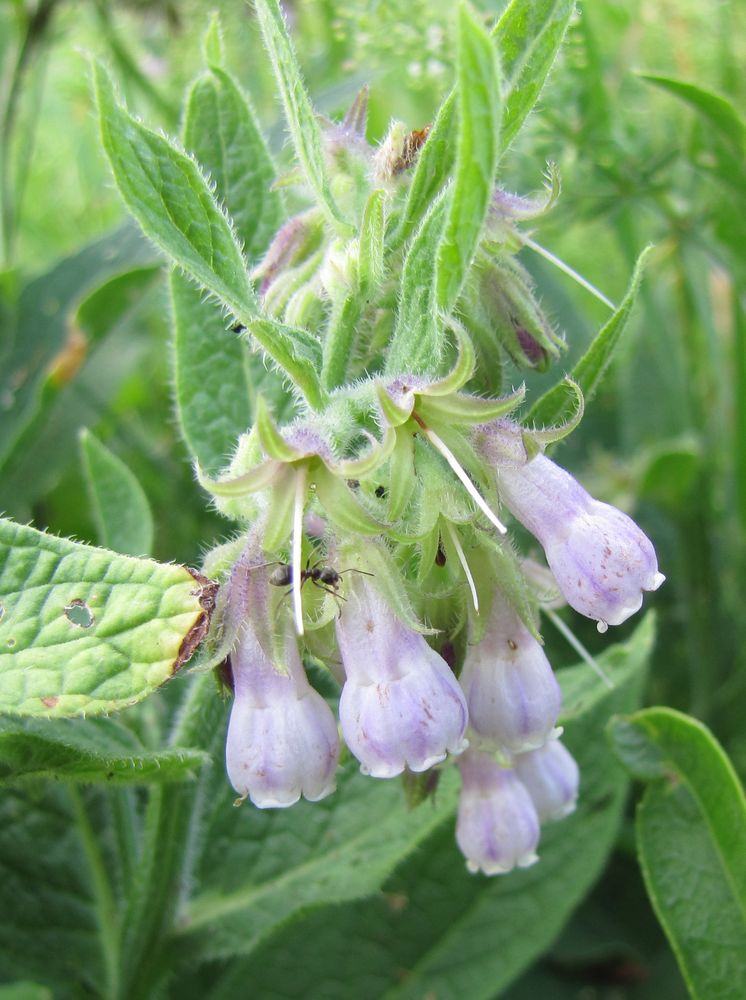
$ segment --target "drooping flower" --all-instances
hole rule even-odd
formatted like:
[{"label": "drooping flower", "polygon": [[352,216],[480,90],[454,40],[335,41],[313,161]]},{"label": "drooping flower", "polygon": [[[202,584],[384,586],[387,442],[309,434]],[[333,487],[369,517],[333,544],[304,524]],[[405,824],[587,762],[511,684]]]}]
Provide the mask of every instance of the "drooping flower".
[{"label": "drooping flower", "polygon": [[488,875],[506,873],[517,867],[526,868],[539,860],[536,853],[540,832],[539,819],[531,797],[512,770],[501,767],[490,754],[469,748],[458,760],[462,783],[458,809],[456,840],[461,851],[467,860],[467,866],[471,872],[481,871]]},{"label": "drooping flower", "polygon": [[460,680],[468,703],[470,727],[480,744],[509,753],[521,753],[541,746],[553,736],[561,703],[561,691],[543,649],[511,606],[495,594],[485,634],[481,640],[468,648]]},{"label": "drooping flower", "polygon": [[568,603],[581,614],[598,621],[600,630],[623,622],[641,607],[643,591],[655,591],[666,579],[658,570],[656,555],[652,543],[630,517],[611,505],[595,500],[570,474],[540,453],[523,465],[507,463],[498,466],[498,484],[501,497],[510,511],[542,544],[550,567]]},{"label": "drooping flower", "polygon": [[285,645],[285,673],[280,672],[267,656],[249,626],[244,632],[231,658],[235,690],[235,698],[230,718],[226,747],[226,767],[231,784],[240,795],[247,796],[260,808],[285,807],[294,804],[302,796],[311,801],[319,800],[334,792],[339,746],[336,723],[329,707],[320,694],[311,687],[305,675],[294,639],[288,635]]},{"label": "drooping flower", "polygon": [[261,808],[290,806],[303,797],[314,802],[330,794],[335,789],[335,773],[339,755],[339,740],[334,715],[322,696],[311,687],[305,674],[295,638],[288,627],[278,640],[273,638],[268,596],[268,568],[258,563],[257,540],[253,538],[232,573],[227,589],[226,624],[240,618],[241,624],[231,656],[234,696],[226,743],[226,770],[235,790]]},{"label": "drooping flower", "polygon": [[558,820],[572,813],[576,806],[579,787],[579,769],[573,757],[559,740],[554,740],[535,750],[516,756],[513,761],[515,771],[519,779],[529,793],[536,809],[541,822]]},{"label": "drooping flower", "polygon": [[423,636],[401,623],[372,582],[362,576],[350,584],[345,605],[336,627],[337,639],[346,675],[339,712],[344,739],[365,773],[382,778],[394,777],[408,768],[413,771],[423,771],[445,759],[448,752],[458,755],[465,747],[464,734],[467,722],[466,702],[457,680],[442,657],[429,646]]}]

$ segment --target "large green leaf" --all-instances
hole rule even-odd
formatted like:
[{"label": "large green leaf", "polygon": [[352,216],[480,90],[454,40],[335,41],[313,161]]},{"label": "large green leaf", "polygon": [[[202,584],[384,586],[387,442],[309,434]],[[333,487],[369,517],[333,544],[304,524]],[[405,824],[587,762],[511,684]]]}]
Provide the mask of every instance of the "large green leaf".
[{"label": "large green leaf", "polygon": [[436,276],[436,302],[439,308],[449,311],[456,302],[481,236],[483,226],[492,198],[494,177],[497,163],[501,106],[500,77],[492,40],[465,5],[459,11],[458,29],[459,45],[457,81],[458,119],[458,142],[452,191],[438,254]]},{"label": "large green leaf", "polygon": [[727,98],[690,82],[660,75],[641,73],[641,78],[673,94],[697,112],[714,128],[721,138],[730,144],[743,156],[746,152],[746,122]]},{"label": "large green leaf", "polygon": [[0,519],[0,711],[36,716],[90,715],[117,710],[141,700],[176,672],[204,633],[212,593],[184,567],[131,558],[66,540]]},{"label": "large green leaf", "polygon": [[308,183],[319,205],[334,228],[349,235],[351,231],[334,199],[327,174],[319,124],[302,80],[298,64],[281,8],[277,0],[256,0],[256,12],[282,100],[289,129],[296,155]]},{"label": "large green leaf", "polygon": [[51,778],[80,782],[101,782],[112,785],[175,781],[188,777],[205,762],[206,755],[199,751],[180,748],[157,750],[146,749],[130,730],[111,719],[63,720],[27,720],[23,723],[6,717],[0,719],[0,785],[25,779]]},{"label": "large green leaf", "polygon": [[746,850],[746,797],[731,763],[709,731],[698,721],[668,708],[652,708],[613,721],[610,729],[615,749],[634,775],[650,783],[637,809],[636,824],[639,857],[648,893],[673,949],[692,996],[706,1000],[737,1000],[746,994]]},{"label": "large green leaf", "polygon": [[89,431],[83,431],[80,440],[84,475],[98,535],[97,541],[103,546],[126,555],[146,556],[150,554],[153,540],[153,520],[148,500],[140,484],[130,469]]},{"label": "large green leaf", "polygon": [[173,382],[177,416],[182,435],[192,456],[206,472],[213,474],[225,467],[235,447],[239,435],[251,427],[256,391],[253,381],[253,367],[246,342],[228,327],[219,308],[214,303],[205,300],[203,293],[175,269],[170,276],[173,332]]},{"label": "large green leaf", "polygon": [[[653,248],[648,246],[638,257],[626,294],[620,305],[597,334],[586,351],[570,372],[570,378],[581,390],[585,403],[590,401],[604,376],[620,342],[635,304],[647,259]],[[532,407],[526,418],[527,423],[537,426],[557,424],[570,419],[577,400],[574,393],[568,391],[568,382],[562,381],[542,395]]]}]

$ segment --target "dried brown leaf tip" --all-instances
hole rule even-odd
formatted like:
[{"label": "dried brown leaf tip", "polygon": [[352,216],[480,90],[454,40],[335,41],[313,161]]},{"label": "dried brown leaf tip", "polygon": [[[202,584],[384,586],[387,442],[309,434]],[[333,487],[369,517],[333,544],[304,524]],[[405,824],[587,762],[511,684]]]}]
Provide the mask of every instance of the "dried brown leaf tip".
[{"label": "dried brown leaf tip", "polygon": [[198,599],[202,611],[191,628],[182,641],[178,655],[173,665],[172,674],[176,673],[189,660],[208,633],[214,609],[219,585],[190,567],[185,567],[198,585],[193,592]]}]

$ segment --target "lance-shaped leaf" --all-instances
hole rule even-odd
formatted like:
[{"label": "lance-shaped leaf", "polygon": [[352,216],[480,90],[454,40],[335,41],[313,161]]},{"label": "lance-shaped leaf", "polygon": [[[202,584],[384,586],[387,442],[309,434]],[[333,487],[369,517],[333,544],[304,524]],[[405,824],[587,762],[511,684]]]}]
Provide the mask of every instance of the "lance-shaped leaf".
[{"label": "lance-shaped leaf", "polygon": [[512,0],[498,21],[493,32],[496,41],[501,67],[506,79],[506,100],[502,118],[501,145],[503,150],[509,146],[535,104],[559,50],[575,7],[575,0]]},{"label": "lance-shaped leaf", "polygon": [[183,567],[128,557],[66,540],[0,519],[0,712],[55,717],[110,712],[138,702],[172,676],[190,656],[206,631],[215,587]]},{"label": "lance-shaped leaf", "polygon": [[80,438],[81,452],[84,475],[98,534],[98,541],[102,546],[127,555],[147,555],[151,552],[153,537],[153,520],[148,500],[140,484],[130,469],[89,431],[83,431]]},{"label": "lance-shaped leaf", "polygon": [[452,318],[450,322],[456,338],[457,348],[457,358],[450,372],[442,378],[429,384],[426,391],[428,396],[443,396],[451,394],[461,388],[473,375],[476,367],[476,358],[472,342],[461,324]]},{"label": "lance-shaped leaf", "polygon": [[436,373],[441,360],[444,332],[435,307],[435,288],[437,249],[444,222],[448,200],[448,190],[432,204],[427,216],[413,239],[405,260],[402,274],[400,299],[395,329],[393,333],[386,366],[387,373],[398,374],[403,372],[432,374]]},{"label": "lance-shaped leaf", "polygon": [[667,91],[686,103],[697,112],[714,128],[721,138],[733,146],[735,151],[743,157],[746,152],[746,122],[727,98],[690,82],[659,75],[641,73],[639,77]]},{"label": "lance-shaped leaf", "polygon": [[501,105],[500,76],[493,44],[489,36],[472,15],[468,7],[462,6],[459,12],[458,28],[459,48],[457,78],[458,120],[458,142],[453,185],[442,237],[438,252],[436,279],[436,304],[447,313],[455,304],[473,259],[492,197],[494,176],[497,164]]},{"label": "lance-shaped leaf", "polygon": [[366,292],[377,287],[384,277],[384,244],[386,191],[382,189],[375,189],[370,195],[366,203],[361,224],[359,258],[358,267],[360,287]]},{"label": "lance-shaped leaf", "polygon": [[256,12],[281,96],[289,129],[297,157],[306,180],[311,188],[319,206],[335,229],[346,235],[351,235],[351,228],[342,215],[332,194],[326,168],[319,124],[302,80],[297,60],[278,0],[256,0]]},{"label": "lance-shaped leaf", "polygon": [[528,461],[546,447],[559,441],[566,437],[576,429],[584,415],[585,401],[579,386],[570,377],[566,377],[556,388],[565,390],[569,404],[563,407],[564,420],[560,423],[546,427],[538,428],[533,427],[525,429],[522,435],[522,439]]},{"label": "lance-shaped leaf", "polygon": [[746,797],[732,765],[709,731],[699,722],[669,708],[653,708],[613,720],[610,729],[613,744],[621,759],[636,776],[650,783],[636,812],[637,847],[645,883],[654,908],[672,946],[692,996],[704,1000],[714,997],[739,998],[746,995],[746,969],[742,958],[746,952]]},{"label": "lance-shaped leaf", "polygon": [[[622,302],[594,339],[584,354],[570,372],[570,378],[579,388],[586,402],[591,399],[598,387],[611,361],[625,330],[637,297],[647,258],[653,247],[647,247],[638,258],[628,289]],[[538,399],[526,416],[526,423],[537,426],[561,423],[571,418],[573,399],[567,391],[567,381],[563,380]]]},{"label": "lance-shaped leaf", "polygon": [[116,99],[112,83],[101,65],[94,63],[94,82],[99,112],[102,143],[110,162],[116,184],[125,203],[145,233],[168,257],[201,285],[216,295],[231,312],[244,322],[257,308],[243,256],[231,224],[215,200],[206,179],[196,162],[165,137],[151,131],[131,117]]},{"label": "lance-shaped leaf", "polygon": [[457,121],[456,92],[452,91],[442,104],[424,145],[420,153],[398,226],[390,239],[392,246],[397,247],[407,240],[423,218],[450,175],[455,156],[454,133]]},{"label": "lance-shaped leaf", "polygon": [[32,778],[47,778],[85,783],[98,782],[114,785],[178,781],[189,777],[209,759],[204,752],[188,749],[173,749],[151,750],[144,747],[130,730],[111,719],[61,720],[27,720],[21,725],[18,720],[0,718],[0,785]]},{"label": "lance-shaped leaf", "polygon": [[280,195],[272,187],[276,172],[251,105],[232,77],[227,72],[213,65],[195,81],[188,95],[184,126],[184,145],[193,153],[212,181],[221,200],[228,209],[249,261],[256,261],[264,252],[283,219],[283,208]]},{"label": "lance-shaped leaf", "polygon": [[412,435],[406,428],[396,433],[396,444],[390,461],[388,483],[388,500],[387,515],[392,522],[399,519],[405,510],[415,488],[416,482],[414,463],[414,439]]}]

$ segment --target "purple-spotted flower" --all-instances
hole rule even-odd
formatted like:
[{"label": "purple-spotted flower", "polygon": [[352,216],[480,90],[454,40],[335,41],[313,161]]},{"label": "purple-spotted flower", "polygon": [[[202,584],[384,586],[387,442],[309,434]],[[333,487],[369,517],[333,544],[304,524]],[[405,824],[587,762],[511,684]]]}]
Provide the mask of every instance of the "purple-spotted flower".
[{"label": "purple-spotted flower", "polygon": [[236,636],[230,656],[234,693],[226,744],[226,770],[235,790],[261,808],[291,806],[302,796],[311,801],[322,799],[334,791],[339,745],[336,721],[327,703],[310,685],[302,665],[296,640],[288,626],[276,637],[272,618],[267,565],[262,561],[260,528],[255,528],[241,557],[234,566],[227,584],[223,624],[227,633]]},{"label": "purple-spotted flower", "polygon": [[381,778],[394,777],[408,768],[412,771],[423,771],[444,760],[448,752],[458,755],[465,747],[464,734],[467,722],[466,704],[459,684],[443,658],[428,645],[423,636],[400,622],[373,583],[361,576],[348,586],[346,603],[336,626],[337,640],[346,675],[339,711],[343,736],[352,753],[360,761],[363,772]]},{"label": "purple-spotted flower", "polygon": [[656,555],[652,543],[630,517],[611,505],[595,500],[570,474],[540,453],[523,465],[508,463],[498,465],[498,485],[501,497],[510,511],[542,544],[549,565],[567,601],[576,611],[599,622],[599,630],[604,631],[607,625],[621,624],[641,607],[643,591],[655,591],[666,579],[658,570]]},{"label": "purple-spotted flower", "polygon": [[554,740],[535,750],[516,756],[513,761],[513,766],[518,777],[529,793],[536,809],[541,822],[559,820],[573,812],[576,806],[579,786],[579,769],[573,757],[559,740]]},{"label": "purple-spotted flower", "polygon": [[501,767],[490,754],[469,748],[458,760],[462,783],[457,816],[456,838],[459,848],[467,860],[467,867],[473,872],[481,871],[488,875],[506,873],[517,867],[526,868],[539,860],[536,853],[540,832],[539,817],[529,794],[512,770]]},{"label": "purple-spotted flower", "polygon": [[228,776],[235,790],[261,808],[286,807],[294,804],[302,796],[311,801],[320,800],[334,791],[339,745],[336,722],[329,707],[320,694],[311,687],[306,677],[294,638],[288,635],[285,643],[284,672],[272,662],[248,623],[231,657],[235,696],[229,724],[226,748],[226,765]]},{"label": "purple-spotted flower", "polygon": [[509,753],[521,753],[541,746],[554,735],[561,702],[561,692],[543,648],[510,605],[495,595],[485,633],[481,640],[468,648],[460,680],[468,704],[470,726],[479,744]]}]

